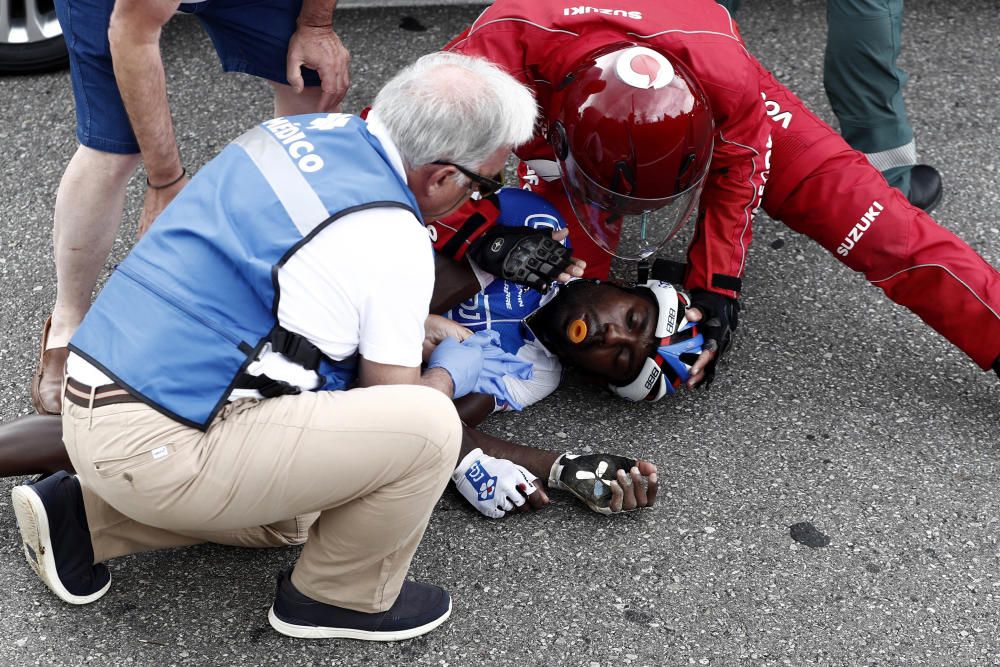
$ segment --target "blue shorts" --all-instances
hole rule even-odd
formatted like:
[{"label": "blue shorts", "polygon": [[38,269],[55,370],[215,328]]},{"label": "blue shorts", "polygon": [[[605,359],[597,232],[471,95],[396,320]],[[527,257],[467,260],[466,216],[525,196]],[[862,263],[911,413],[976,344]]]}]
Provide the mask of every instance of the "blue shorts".
[{"label": "blue shorts", "polygon": [[[77,136],[80,144],[100,151],[123,154],[139,153],[139,149],[120,96],[114,75],[107,33],[115,0],[55,0],[56,11],[69,49],[72,85],[76,104]],[[246,73],[287,85],[286,72],[287,43],[294,32],[302,0],[206,0],[204,2],[180,5],[180,11],[196,15],[210,37],[225,71]],[[306,86],[319,85],[319,77],[314,70],[302,70]]]}]

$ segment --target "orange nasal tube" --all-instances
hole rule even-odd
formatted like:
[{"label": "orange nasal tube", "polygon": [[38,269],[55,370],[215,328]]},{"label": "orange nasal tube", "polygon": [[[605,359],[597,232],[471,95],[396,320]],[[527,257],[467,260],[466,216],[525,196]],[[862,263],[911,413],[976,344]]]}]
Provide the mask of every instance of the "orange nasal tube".
[{"label": "orange nasal tube", "polygon": [[586,338],[587,332],[587,325],[583,320],[577,319],[570,323],[567,329],[567,336],[570,342],[577,344],[581,343]]}]

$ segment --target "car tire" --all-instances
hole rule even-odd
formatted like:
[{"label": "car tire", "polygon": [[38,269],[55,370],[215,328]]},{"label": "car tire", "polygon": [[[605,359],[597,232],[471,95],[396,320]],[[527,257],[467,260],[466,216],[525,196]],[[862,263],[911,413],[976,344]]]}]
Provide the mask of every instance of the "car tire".
[{"label": "car tire", "polygon": [[21,74],[48,71],[65,67],[68,63],[67,49],[56,13],[54,0],[1,0],[0,5],[0,74]]},{"label": "car tire", "polygon": [[0,44],[0,73],[9,74],[23,74],[50,71],[65,68],[68,63],[68,52],[62,35],[35,42],[11,44]]}]

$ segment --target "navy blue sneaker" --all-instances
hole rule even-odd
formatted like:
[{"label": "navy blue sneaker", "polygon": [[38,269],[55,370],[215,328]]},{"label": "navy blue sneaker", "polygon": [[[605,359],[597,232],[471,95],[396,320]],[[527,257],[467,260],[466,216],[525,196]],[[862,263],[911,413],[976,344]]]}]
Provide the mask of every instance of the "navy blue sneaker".
[{"label": "navy blue sneaker", "polygon": [[429,632],[443,623],[451,614],[451,598],[441,587],[406,580],[396,601],[387,611],[379,613],[364,613],[316,601],[300,593],[293,585],[290,578],[291,568],[279,575],[275,600],[269,612],[269,622],[274,629],[285,635],[300,638],[343,638],[373,641],[394,641],[412,638]]},{"label": "navy blue sneaker", "polygon": [[12,491],[12,502],[28,563],[46,586],[67,603],[79,605],[90,603],[102,597],[110,588],[110,573],[104,564],[93,565],[94,554],[86,517],[80,484],[76,477],[63,470],[36,482],[31,482],[14,487]]}]

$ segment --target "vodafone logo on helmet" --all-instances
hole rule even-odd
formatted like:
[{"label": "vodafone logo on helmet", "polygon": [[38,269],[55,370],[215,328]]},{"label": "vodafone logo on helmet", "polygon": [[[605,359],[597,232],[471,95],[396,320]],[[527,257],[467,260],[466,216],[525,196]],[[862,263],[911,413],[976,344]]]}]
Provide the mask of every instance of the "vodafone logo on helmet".
[{"label": "vodafone logo on helmet", "polygon": [[643,89],[660,89],[670,84],[674,78],[674,69],[668,60],[661,54],[646,47],[635,47],[624,50],[620,55],[616,63],[616,73],[621,80],[631,86]]}]

